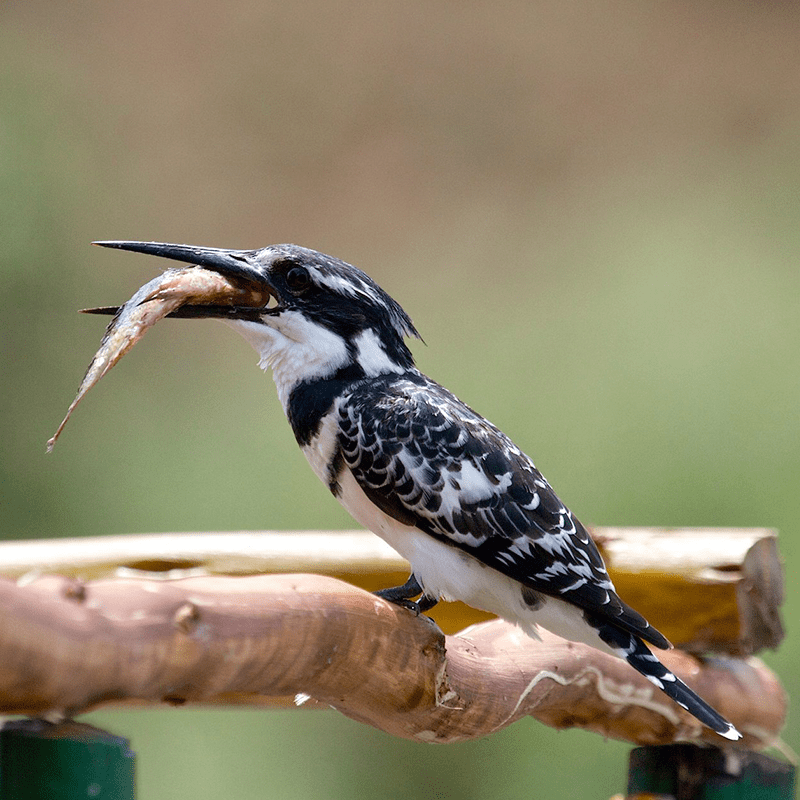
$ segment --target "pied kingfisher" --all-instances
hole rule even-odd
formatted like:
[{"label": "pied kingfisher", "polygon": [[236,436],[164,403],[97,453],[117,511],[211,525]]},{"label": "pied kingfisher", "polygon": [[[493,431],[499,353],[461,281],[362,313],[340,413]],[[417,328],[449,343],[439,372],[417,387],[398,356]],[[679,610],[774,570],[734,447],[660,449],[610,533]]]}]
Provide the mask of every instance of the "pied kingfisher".
[{"label": "pied kingfisher", "polygon": [[534,638],[538,624],[558,635],[621,658],[699,720],[728,740],[740,739],[739,732],[656,659],[644,642],[664,650],[671,647],[667,639],[618,597],[600,555],[584,527],[564,505],[530,459],[504,433],[417,369],[404,337],[420,336],[403,308],[362,271],[338,259],[289,243],[244,251],[155,243],[108,241],[95,244],[175,259],[252,283],[271,297],[264,307],[184,306],[172,316],[223,318],[256,348],[262,369],[271,368],[281,404],[301,448],[315,473],[358,523],[376,533],[410,562],[413,573],[403,586],[378,591],[379,596],[419,612],[432,608],[440,599],[459,600],[513,622]]}]

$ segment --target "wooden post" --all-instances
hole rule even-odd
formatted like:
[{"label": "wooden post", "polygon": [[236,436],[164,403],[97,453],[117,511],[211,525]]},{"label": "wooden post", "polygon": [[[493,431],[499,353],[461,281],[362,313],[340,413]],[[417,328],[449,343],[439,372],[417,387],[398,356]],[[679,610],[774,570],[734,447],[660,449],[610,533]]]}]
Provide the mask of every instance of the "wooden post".
[{"label": "wooden post", "polygon": [[127,740],[87,725],[70,721],[54,724],[42,720],[29,719],[5,723],[0,730],[0,800],[90,800],[95,797],[104,800],[134,800],[134,757]]},{"label": "wooden post", "polygon": [[643,797],[668,797],[677,800],[791,800],[795,797],[796,769],[791,765],[751,751],[729,750],[723,751],[713,747],[700,747],[688,744],[669,745],[634,748],[630,754],[628,785],[628,800]]}]

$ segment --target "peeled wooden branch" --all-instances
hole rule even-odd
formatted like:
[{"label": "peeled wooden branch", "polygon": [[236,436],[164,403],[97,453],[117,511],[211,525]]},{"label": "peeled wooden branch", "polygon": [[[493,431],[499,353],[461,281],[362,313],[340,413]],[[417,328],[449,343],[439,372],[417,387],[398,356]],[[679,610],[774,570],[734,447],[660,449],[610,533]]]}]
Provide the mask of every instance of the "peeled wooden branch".
[{"label": "peeled wooden branch", "polygon": [[[692,652],[748,654],[776,647],[784,635],[778,613],[784,592],[775,531],[763,529],[702,529],[594,528],[591,532],[603,553],[620,594],[677,645]],[[180,574],[240,574],[311,571],[339,577],[369,590],[400,584],[406,579],[409,565],[378,537],[365,531],[309,532],[266,532],[249,532],[117,536],[0,543],[0,574],[16,577],[33,572],[50,572],[89,579],[113,576],[121,569],[141,573],[181,571]],[[459,604],[448,604],[437,611],[437,621],[447,633],[491,616]]]},{"label": "peeled wooden branch", "polygon": [[592,535],[605,557],[619,593],[631,605],[642,613],[674,643],[692,652],[722,652],[743,655],[778,646],[784,635],[779,613],[783,598],[783,571],[777,549],[777,534],[770,529],[722,529],[595,528]]},{"label": "peeled wooden branch", "polygon": [[[528,715],[556,728],[578,726],[642,745],[694,740],[725,744],[618,659],[545,633],[538,643],[502,621],[489,622],[445,638],[434,624],[336,579],[310,575],[277,575],[233,578],[200,577],[177,580],[117,579],[87,583],[56,576],[22,581],[0,580],[0,712],[33,715],[72,715],[101,705],[126,701],[273,704],[277,700],[313,698],[352,717],[399,736],[419,741],[450,742],[484,736]],[[783,693],[773,674],[756,659],[705,664],[676,651],[664,654],[664,662],[744,732],[746,747],[763,747],[777,738],[787,709]]]}]

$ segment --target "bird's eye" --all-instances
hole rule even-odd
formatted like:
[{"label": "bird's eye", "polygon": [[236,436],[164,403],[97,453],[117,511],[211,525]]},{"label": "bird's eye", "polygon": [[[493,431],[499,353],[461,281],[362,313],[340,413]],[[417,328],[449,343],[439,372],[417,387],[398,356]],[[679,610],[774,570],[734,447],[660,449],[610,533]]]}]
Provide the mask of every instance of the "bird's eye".
[{"label": "bird's eye", "polygon": [[311,280],[307,268],[300,266],[295,266],[288,270],[286,274],[286,283],[290,290],[296,293],[304,291],[310,284]]}]

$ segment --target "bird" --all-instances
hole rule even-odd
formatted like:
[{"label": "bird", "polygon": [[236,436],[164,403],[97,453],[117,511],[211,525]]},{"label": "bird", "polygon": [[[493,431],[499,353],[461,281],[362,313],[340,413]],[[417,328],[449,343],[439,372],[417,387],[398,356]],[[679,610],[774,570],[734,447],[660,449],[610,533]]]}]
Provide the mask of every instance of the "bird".
[{"label": "bird", "polygon": [[403,585],[380,590],[375,594],[419,614],[432,609],[439,600],[459,600],[512,622],[535,639],[540,626],[568,640],[584,643],[625,661],[694,717],[729,741],[741,738],[739,731],[660,662],[649,647],[671,649],[667,639],[618,596],[598,549],[577,517],[567,508],[531,460],[505,433],[418,369],[406,339],[421,336],[403,308],[366,273],[340,259],[293,244],[273,245],[249,251],[152,242],[100,241],[96,245],[173,259],[253,284],[270,299],[262,308],[187,304],[171,316],[222,318],[256,349],[263,370],[271,370],[281,404],[297,442],[314,472],[356,521],[385,540],[412,565],[410,577]]}]

